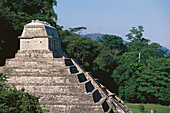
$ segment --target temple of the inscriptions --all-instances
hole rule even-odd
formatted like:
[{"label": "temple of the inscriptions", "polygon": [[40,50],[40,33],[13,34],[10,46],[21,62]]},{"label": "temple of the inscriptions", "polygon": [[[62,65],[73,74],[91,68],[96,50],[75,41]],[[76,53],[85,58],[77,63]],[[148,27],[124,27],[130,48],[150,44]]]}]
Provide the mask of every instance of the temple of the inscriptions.
[{"label": "temple of the inscriptions", "polygon": [[123,101],[118,98],[117,96],[112,93],[96,79],[92,76],[90,72],[86,72],[83,67],[79,64],[77,60],[71,58],[67,58],[66,54],[62,51],[61,44],[61,39],[58,34],[57,29],[52,26],[46,22],[36,20],[32,20],[32,22],[25,25],[21,36],[17,37],[20,39],[20,48],[16,54],[15,53],[15,58],[6,59],[5,66],[0,67],[0,73],[8,74],[9,78],[6,83],[10,85],[15,85],[17,89],[25,88],[25,91],[35,96],[42,96],[39,100],[40,104],[44,106],[48,110],[52,113],[133,113],[127,106],[123,105]]}]

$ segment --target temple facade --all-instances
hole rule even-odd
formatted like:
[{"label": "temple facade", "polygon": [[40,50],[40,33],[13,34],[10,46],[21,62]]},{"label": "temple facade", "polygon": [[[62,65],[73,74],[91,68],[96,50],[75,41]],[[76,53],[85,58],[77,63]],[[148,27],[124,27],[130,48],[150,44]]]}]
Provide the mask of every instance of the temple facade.
[{"label": "temple facade", "polygon": [[32,20],[32,22],[24,26],[24,29],[21,36],[17,37],[20,39],[20,50],[49,50],[53,52],[53,57],[56,58],[63,57],[67,57],[61,49],[61,39],[58,34],[57,29],[53,27],[49,24],[46,22],[41,21],[37,20]]}]

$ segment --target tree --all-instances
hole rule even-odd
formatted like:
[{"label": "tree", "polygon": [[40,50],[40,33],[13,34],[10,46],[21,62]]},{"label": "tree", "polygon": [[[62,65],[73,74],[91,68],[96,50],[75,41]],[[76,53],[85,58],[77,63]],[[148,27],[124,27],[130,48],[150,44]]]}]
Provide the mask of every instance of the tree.
[{"label": "tree", "polygon": [[112,78],[109,76],[111,75],[113,71],[119,64],[120,58],[124,51],[126,51],[126,47],[127,46],[123,45],[123,39],[121,37],[114,35],[105,35],[100,38],[98,38],[98,51],[99,51],[98,55],[95,59],[93,63],[94,63],[93,72],[93,76],[97,77],[102,83],[103,84],[107,86],[110,90],[116,92],[117,88],[114,83]]},{"label": "tree", "polygon": [[99,48],[98,48],[100,52],[94,62],[98,68],[99,69],[110,73],[111,74],[118,64],[119,58],[120,55],[124,52],[126,47],[123,44],[123,39],[121,37],[114,35],[105,35],[103,36],[97,40],[99,44]]},{"label": "tree", "polygon": [[63,45],[62,48],[63,46],[64,51],[66,51],[68,57],[75,58],[79,60],[81,65],[82,64],[83,64],[87,70],[92,71],[93,63],[93,62],[97,55],[97,46],[98,46],[97,42],[93,40],[88,37],[81,37],[80,35],[66,31],[68,35],[68,36],[63,37],[62,41]]},{"label": "tree", "polygon": [[[122,99],[127,101],[130,102],[146,102],[155,103],[168,104],[167,100],[165,100],[169,97],[163,94],[163,90],[167,95],[168,93],[167,88],[169,87],[168,84],[170,81],[170,76],[169,78],[170,71],[170,67],[168,64],[170,63],[170,59],[168,58],[163,55],[167,52],[158,48],[162,47],[157,43],[153,43],[149,44],[143,37],[143,41],[142,38],[140,38],[144,35],[140,32],[143,32],[143,26],[139,31],[135,28],[133,28],[131,32],[136,35],[133,35],[129,34],[131,42],[127,45],[128,51],[126,52],[121,56],[120,63],[117,67],[113,72],[112,76],[115,82],[119,88],[118,89],[119,95]],[[140,53],[140,60],[139,58],[139,54],[137,53]]]},{"label": "tree", "polygon": [[138,62],[140,62],[141,56],[141,48],[142,50],[143,46],[148,45],[148,44],[150,40],[147,39],[143,37],[143,31],[144,33],[143,26],[138,26],[138,28],[134,27],[132,27],[132,30],[131,28],[130,33],[129,33],[125,36],[129,38],[127,39],[133,42],[132,43],[128,43],[127,45],[128,47],[128,51],[137,51],[135,50],[139,51],[138,60]]},{"label": "tree", "polygon": [[148,43],[150,40],[144,38],[143,35],[144,29],[143,31],[143,26],[140,25],[140,26],[137,27],[139,28],[133,27],[132,28],[130,31],[131,32],[127,34],[126,37],[128,37],[128,41],[129,40],[133,42],[139,40],[142,42],[146,44],[148,44]]},{"label": "tree", "polygon": [[56,6],[56,1],[54,0],[31,0],[33,1],[27,0],[1,0],[0,3],[0,40],[2,40],[6,42],[3,44],[3,48],[0,52],[1,56],[0,57],[0,65],[4,65],[5,61],[6,58],[10,57],[14,57],[14,55],[19,47],[19,43],[18,36],[21,35],[22,29],[23,31],[23,26],[28,23],[32,21],[30,20],[41,20],[46,21],[51,24],[51,25],[56,26],[57,14],[55,14],[53,7],[55,4]]},{"label": "tree", "polygon": [[169,96],[170,92],[170,81],[169,84],[168,82],[166,86],[161,88],[160,90],[161,96],[160,94],[159,100],[163,102],[160,103],[164,103],[166,105],[170,105],[170,94]]},{"label": "tree", "polygon": [[167,98],[168,94],[167,96],[162,96],[164,95],[160,90],[166,89],[167,85],[170,81],[169,73],[170,67],[168,64],[170,63],[170,59],[162,58],[152,58],[149,62],[150,65],[146,65],[138,62],[131,62],[119,65],[113,72],[112,76],[119,87],[119,96],[123,99],[129,102],[144,102],[157,103],[166,104],[167,102],[167,100],[162,98],[163,97]]},{"label": "tree", "polygon": [[24,91],[23,87],[21,90],[17,90],[15,86],[10,86],[5,84],[6,79],[7,79],[6,75],[3,75],[1,72],[0,77],[0,112],[3,113],[27,113],[25,112],[34,113],[43,113],[43,111],[47,111],[48,110],[43,110],[40,105],[38,101],[39,97],[35,97],[31,95],[28,93],[24,92]]},{"label": "tree", "polygon": [[115,49],[120,50],[121,53],[124,49],[125,47],[123,44],[123,39],[121,37],[114,35],[103,35],[102,37],[97,39],[98,43],[105,47],[106,48],[110,50],[114,50]]},{"label": "tree", "polygon": [[69,28],[70,30],[70,32],[74,32],[74,33],[79,31],[79,33],[80,35],[81,31],[87,29],[86,27],[77,27],[73,28]]},{"label": "tree", "polygon": [[[162,104],[169,105],[169,104],[168,100],[162,98],[164,94],[160,91],[163,90],[165,90],[167,86],[170,81],[170,74],[169,69],[170,71],[170,66],[168,64],[170,63],[170,59],[162,58],[152,58],[150,62],[150,64],[145,70],[141,72],[141,77],[137,79],[137,83],[138,81],[140,85],[138,89],[138,90],[144,94],[145,94],[145,98],[146,98],[148,94],[151,97],[147,99],[147,102],[161,103]],[[163,97],[167,98],[169,96],[167,95]]]}]

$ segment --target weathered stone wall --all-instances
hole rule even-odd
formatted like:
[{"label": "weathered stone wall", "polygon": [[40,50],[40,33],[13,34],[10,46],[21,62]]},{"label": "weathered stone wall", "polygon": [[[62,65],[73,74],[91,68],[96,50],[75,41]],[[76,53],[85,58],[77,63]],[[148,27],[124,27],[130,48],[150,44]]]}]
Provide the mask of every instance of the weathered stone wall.
[{"label": "weathered stone wall", "polygon": [[25,26],[24,25],[24,29],[22,34],[21,37],[29,37],[27,38],[42,36],[47,36],[47,34],[45,28],[42,24],[38,25],[29,25],[29,24]]},{"label": "weathered stone wall", "polygon": [[49,46],[49,41],[48,40],[50,39],[46,38],[33,38],[31,39],[20,39],[20,50],[46,50],[50,49],[48,48]]}]

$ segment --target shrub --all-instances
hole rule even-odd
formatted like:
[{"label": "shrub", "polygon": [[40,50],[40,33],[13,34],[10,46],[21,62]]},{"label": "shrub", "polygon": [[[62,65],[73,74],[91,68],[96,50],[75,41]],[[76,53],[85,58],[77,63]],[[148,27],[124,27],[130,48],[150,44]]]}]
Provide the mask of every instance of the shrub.
[{"label": "shrub", "polygon": [[139,108],[140,111],[143,112],[144,112],[145,108],[144,105],[140,105]]},{"label": "shrub", "polygon": [[38,99],[41,97],[35,97],[31,95],[28,93],[24,92],[25,89],[23,87],[21,90],[17,90],[15,86],[10,86],[6,84],[5,83],[5,82],[8,77],[5,77],[7,76],[1,73],[0,76],[0,112],[3,113],[28,113],[26,112],[33,113],[42,113],[43,111],[43,110],[40,105],[38,101]]}]

